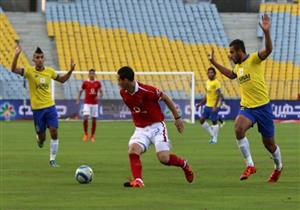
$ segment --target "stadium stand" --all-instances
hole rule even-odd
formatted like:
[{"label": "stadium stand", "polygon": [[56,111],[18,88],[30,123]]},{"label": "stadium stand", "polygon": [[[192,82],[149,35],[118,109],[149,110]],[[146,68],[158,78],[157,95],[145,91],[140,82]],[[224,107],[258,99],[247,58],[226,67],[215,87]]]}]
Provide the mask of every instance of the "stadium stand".
[{"label": "stadium stand", "polygon": [[[300,92],[300,82],[299,84],[300,76],[300,4],[288,4],[266,3],[260,5],[260,16],[264,13],[270,14],[272,22],[272,34],[274,49],[270,59],[267,60],[265,73],[266,75],[266,80],[271,82],[270,87],[270,96],[274,99],[297,99],[298,95]],[[263,34],[260,28],[258,29],[257,37],[263,38]]]},{"label": "stadium stand", "polygon": [[[22,99],[28,95],[26,89],[23,88],[22,77],[15,74],[9,71],[13,56],[14,56],[14,47],[16,43],[20,39],[13,28],[9,21],[7,17],[0,6],[0,20],[1,24],[0,31],[0,85],[0,99]],[[19,64],[22,66],[28,65],[28,61],[23,53],[20,55]]]},{"label": "stadium stand", "polygon": [[[146,1],[128,0],[104,0],[100,1],[90,0],[86,1],[78,0],[71,3],[48,2],[46,9],[48,36],[55,38],[59,60],[60,69],[67,69],[71,56],[78,64],[76,69],[85,71],[92,67],[99,71],[114,71],[124,65],[130,65],[138,71],[194,71],[197,83],[197,92],[204,93],[204,81],[207,77],[206,70],[210,65],[207,58],[212,48],[215,50],[216,58],[229,68],[230,64],[228,59],[226,47],[228,43],[218,12],[214,4],[205,3],[199,4],[185,4],[180,0],[169,1],[157,0]],[[236,83],[224,82],[224,93],[230,97],[236,97],[238,93]],[[180,83],[169,83],[163,88],[174,93],[173,97],[177,98],[176,92],[179,88]],[[80,87],[69,87],[68,95]],[[104,83],[110,84],[113,78],[108,78]],[[76,79],[83,79],[79,75]],[[219,76],[222,82],[224,77]]]},{"label": "stadium stand", "polygon": [[[179,0],[170,1],[158,0],[150,0],[142,3],[137,0],[104,0],[100,1],[92,0],[76,0],[66,3],[62,3],[55,1],[47,1],[46,13],[48,36],[55,39],[60,69],[68,69],[70,57],[75,59],[77,70],[86,71],[92,67],[99,71],[114,71],[124,65],[130,65],[138,71],[194,71],[196,78],[196,93],[204,93],[204,82],[206,78],[206,69],[210,66],[207,56],[213,48],[217,59],[227,67],[231,67],[227,53],[228,40],[215,5],[210,3],[186,4]],[[260,5],[260,15],[266,12],[270,14],[272,19],[272,35],[274,42],[274,50],[271,57],[265,64],[265,73],[269,88],[271,99],[297,99],[300,91],[300,4],[291,4],[265,3]],[[12,95],[16,98],[22,98],[28,94],[22,87],[22,78],[8,71],[14,52],[13,46],[20,39],[0,7],[1,32],[0,37],[0,98],[5,98]],[[159,80],[164,90],[175,98],[187,98],[187,91],[180,92],[179,89],[184,90],[188,88],[184,82],[167,82],[165,77],[152,76],[153,81]],[[105,76],[103,83],[105,91],[105,98],[119,98],[118,89],[115,83],[115,76]],[[224,95],[229,98],[239,97],[237,83],[218,75],[223,85]],[[64,88],[64,98],[75,98],[81,83],[82,75],[77,75]],[[24,66],[30,63],[22,53],[19,64]],[[257,37],[263,38],[262,31],[258,28]],[[174,76],[173,81],[179,78]],[[8,81],[9,85],[3,85]],[[16,94],[11,94],[16,90]]]}]

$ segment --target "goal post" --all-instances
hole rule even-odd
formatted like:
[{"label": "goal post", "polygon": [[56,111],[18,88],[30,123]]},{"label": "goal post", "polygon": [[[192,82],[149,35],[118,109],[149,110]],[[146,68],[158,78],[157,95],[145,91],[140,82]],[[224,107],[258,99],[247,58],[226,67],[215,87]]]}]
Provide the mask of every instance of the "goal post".
[{"label": "goal post", "polygon": [[[194,72],[167,72],[135,72],[135,80],[142,83],[153,86],[158,88],[171,97],[174,101],[178,109],[182,116],[182,119],[193,124],[195,121],[195,108],[194,104],[195,100],[195,77]],[[99,119],[108,120],[119,120],[130,119],[129,110],[125,108],[120,96],[116,72],[105,72],[95,71],[96,79],[101,82],[104,95],[100,102],[99,107],[100,115]],[[82,83],[84,80],[88,79],[89,71],[74,71],[71,77],[67,82],[60,86],[57,82],[52,82],[52,88],[53,98],[56,100],[67,100],[75,102]],[[160,103],[165,116],[166,120],[173,119],[170,112],[164,103]],[[57,71],[58,74],[64,74],[68,71]],[[112,107],[114,107],[114,113],[112,113]]]}]

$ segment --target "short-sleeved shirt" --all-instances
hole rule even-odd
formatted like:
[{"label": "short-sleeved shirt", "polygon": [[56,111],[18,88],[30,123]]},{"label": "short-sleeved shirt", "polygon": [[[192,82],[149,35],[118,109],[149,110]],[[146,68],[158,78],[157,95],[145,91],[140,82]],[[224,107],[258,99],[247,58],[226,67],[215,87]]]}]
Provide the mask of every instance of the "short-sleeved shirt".
[{"label": "short-sleeved shirt", "polygon": [[24,77],[28,80],[31,106],[32,110],[36,110],[45,108],[53,106],[55,103],[52,97],[51,84],[51,79],[56,79],[58,75],[54,69],[50,67],[44,67],[44,69],[38,72],[34,66],[27,66],[26,68],[25,66],[23,73]]},{"label": "short-sleeved shirt", "polygon": [[82,90],[85,90],[85,96],[84,103],[87,104],[98,104],[97,96],[98,96],[99,89],[101,89],[101,85],[100,81],[96,80],[93,81],[89,80],[85,80],[82,85]]},{"label": "short-sleeved shirt", "polygon": [[127,106],[130,109],[133,121],[136,127],[145,127],[150,125],[154,123],[161,122],[165,119],[160,106],[159,101],[163,93],[157,88],[151,86],[136,82],[135,85],[135,89],[134,93],[130,94],[127,90],[121,89],[120,94],[124,102]]},{"label": "short-sleeved shirt", "polygon": [[264,77],[264,70],[262,61],[259,56],[257,52],[249,55],[247,59],[240,64],[236,64],[233,71],[237,76],[241,92],[241,106],[249,108],[253,108],[261,106],[268,103],[270,101],[269,99],[268,92]]},{"label": "short-sleeved shirt", "polygon": [[[209,107],[213,107],[215,106],[218,95],[218,91],[220,91],[221,86],[220,82],[216,79],[212,80],[207,80],[206,85],[206,106]],[[220,105],[220,103],[219,102],[217,105],[218,108]],[[220,102],[220,100],[218,101]]]}]

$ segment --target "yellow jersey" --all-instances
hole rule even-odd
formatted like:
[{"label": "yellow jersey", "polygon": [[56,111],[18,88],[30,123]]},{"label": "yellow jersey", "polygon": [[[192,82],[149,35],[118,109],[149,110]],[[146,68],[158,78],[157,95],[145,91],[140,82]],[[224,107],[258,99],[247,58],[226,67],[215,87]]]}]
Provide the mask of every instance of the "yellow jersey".
[{"label": "yellow jersey", "polygon": [[24,68],[23,76],[28,79],[30,98],[31,106],[32,110],[34,110],[46,108],[55,105],[55,103],[53,99],[52,100],[51,87],[51,79],[56,79],[58,75],[57,74],[54,69],[49,67],[45,67],[43,71],[37,71],[34,66],[28,66]]},{"label": "yellow jersey", "polygon": [[249,55],[247,59],[240,64],[236,64],[233,71],[237,76],[240,88],[241,96],[241,106],[249,108],[253,108],[261,106],[268,103],[270,101],[269,99],[268,92],[264,77],[264,70],[262,62],[263,62],[259,57],[258,52]]},{"label": "yellow jersey", "polygon": [[[214,107],[218,96],[218,94],[217,89],[218,91],[221,87],[221,86],[220,82],[216,79],[214,80],[207,80],[206,85],[206,106],[209,107]],[[217,106],[218,108],[220,105],[220,98]]]}]

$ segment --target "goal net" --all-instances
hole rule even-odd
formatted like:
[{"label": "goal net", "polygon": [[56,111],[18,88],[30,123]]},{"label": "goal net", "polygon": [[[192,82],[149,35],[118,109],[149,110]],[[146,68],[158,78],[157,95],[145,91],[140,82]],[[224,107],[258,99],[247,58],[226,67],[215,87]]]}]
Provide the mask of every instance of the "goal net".
[{"label": "goal net", "polygon": [[[172,98],[176,104],[177,108],[183,119],[194,124],[194,111],[195,89],[194,72],[135,72],[135,80],[142,83],[157,87]],[[130,111],[123,102],[120,96],[116,72],[96,72],[96,79],[100,81],[102,85],[103,95],[99,102],[99,119],[104,120],[127,120],[131,119]],[[53,90],[53,97],[55,98],[59,115],[61,119],[80,119],[82,116],[83,99],[84,95],[82,96],[80,105],[75,103],[78,96],[78,93],[84,80],[88,79],[88,71],[74,71],[69,81],[62,85],[54,81],[52,86]],[[160,104],[166,119],[167,120],[173,119],[172,114],[162,101]],[[67,72],[60,71],[58,73],[62,74]]]}]

